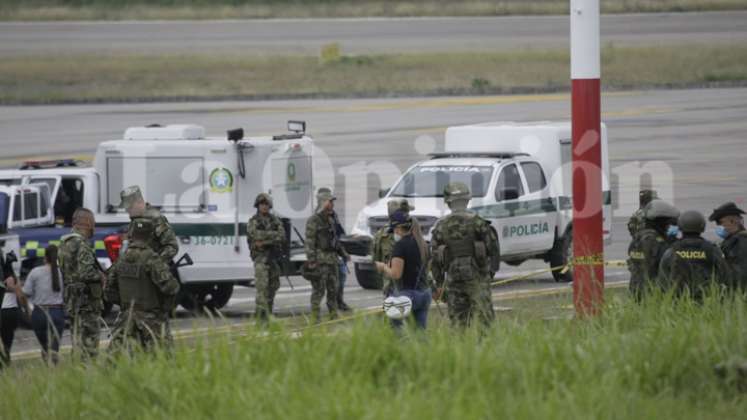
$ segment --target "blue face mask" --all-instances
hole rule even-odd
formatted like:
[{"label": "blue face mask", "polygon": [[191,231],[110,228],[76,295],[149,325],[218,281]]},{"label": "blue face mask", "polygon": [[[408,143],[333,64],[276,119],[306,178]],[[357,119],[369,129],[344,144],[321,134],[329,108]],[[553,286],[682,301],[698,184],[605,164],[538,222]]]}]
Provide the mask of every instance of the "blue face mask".
[{"label": "blue face mask", "polygon": [[728,233],[724,227],[725,226],[719,225],[717,225],[714,231],[717,236],[722,239],[725,239],[728,235]]},{"label": "blue face mask", "polygon": [[673,238],[678,236],[680,232],[680,230],[678,226],[676,225],[670,225],[668,228],[667,232],[667,236]]}]

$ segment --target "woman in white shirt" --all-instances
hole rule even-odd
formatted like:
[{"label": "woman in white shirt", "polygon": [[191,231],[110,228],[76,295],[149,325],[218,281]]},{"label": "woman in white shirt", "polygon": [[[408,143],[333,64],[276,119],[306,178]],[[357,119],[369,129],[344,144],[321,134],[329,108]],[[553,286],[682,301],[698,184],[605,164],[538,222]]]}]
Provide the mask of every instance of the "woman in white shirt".
[{"label": "woman in white shirt", "polygon": [[58,248],[54,245],[49,245],[45,251],[45,264],[35,268],[30,272],[23,286],[23,294],[33,303],[34,307],[31,317],[32,326],[42,349],[42,355],[45,360],[49,357],[53,363],[57,362],[57,354],[59,350],[59,342],[64,328],[65,316],[63,300],[63,284],[61,275],[58,265]]}]

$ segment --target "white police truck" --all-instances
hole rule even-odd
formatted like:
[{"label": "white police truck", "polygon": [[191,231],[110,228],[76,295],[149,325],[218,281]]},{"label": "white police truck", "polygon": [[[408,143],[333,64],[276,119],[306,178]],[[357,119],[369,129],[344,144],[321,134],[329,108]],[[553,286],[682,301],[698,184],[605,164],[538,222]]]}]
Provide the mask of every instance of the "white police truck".
[{"label": "white police truck", "polygon": [[[499,122],[451,127],[446,130],[444,152],[432,154],[431,159],[413,164],[391,188],[380,193],[380,199],[366,207],[359,214],[352,234],[370,237],[388,222],[386,202],[396,198],[406,198],[415,208],[411,214],[419,221],[427,240],[438,219],[450,213],[443,201],[443,189],[451,181],[459,181],[469,185],[473,196],[468,207],[492,223],[498,234],[501,261],[511,265],[518,265],[529,259],[541,259],[553,267],[564,266],[572,256],[572,224],[571,125],[567,122],[536,122],[524,123]],[[603,207],[604,233],[606,242],[610,240],[611,215],[611,198],[608,175],[609,171],[606,127],[603,123],[601,132]],[[379,288],[370,256],[357,255],[353,258],[357,280],[363,288]],[[572,281],[572,270],[552,272],[556,281]]]},{"label": "white police truck", "polygon": [[298,266],[303,258],[302,240],[296,232],[304,232],[306,219],[311,216],[313,209],[312,138],[305,133],[305,121],[289,121],[288,126],[290,133],[273,136],[244,138],[242,129],[230,130],[226,137],[207,138],[203,127],[195,125],[155,125],[127,128],[122,139],[100,142],[91,167],[67,160],[25,163],[20,169],[0,171],[0,185],[20,185],[45,184],[49,190],[48,223],[19,230],[24,265],[32,266],[39,263],[40,252],[48,243],[56,243],[69,229],[74,209],[86,206],[96,214],[95,248],[101,264],[105,266],[115,259],[122,244],[122,234],[130,220],[128,214],[119,207],[121,190],[130,185],[140,185],[146,200],[168,218],[180,242],[179,254],[188,253],[194,264],[179,268],[178,273],[183,286],[180,303],[188,309],[203,307],[219,308],[228,303],[235,285],[248,285],[255,276],[246,240],[246,222],[254,213],[253,202],[259,192],[270,192],[273,197],[275,213],[286,220],[290,246],[288,267]]}]

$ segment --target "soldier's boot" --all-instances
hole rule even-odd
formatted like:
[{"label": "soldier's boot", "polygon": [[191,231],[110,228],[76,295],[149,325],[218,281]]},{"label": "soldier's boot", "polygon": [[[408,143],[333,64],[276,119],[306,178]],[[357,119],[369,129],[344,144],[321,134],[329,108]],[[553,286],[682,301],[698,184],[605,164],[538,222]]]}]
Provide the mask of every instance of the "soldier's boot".
[{"label": "soldier's boot", "polygon": [[330,311],[329,314],[329,319],[331,320],[335,320],[339,318],[338,312],[336,310],[334,311]]},{"label": "soldier's boot", "polygon": [[352,310],[352,308],[344,302],[343,297],[343,290],[345,289],[342,289],[338,291],[338,295],[337,299],[338,305],[337,305],[339,309],[345,312],[353,311]]},{"label": "soldier's boot", "polygon": [[320,323],[320,308],[318,307],[312,307],[311,312],[311,323],[316,324]]}]

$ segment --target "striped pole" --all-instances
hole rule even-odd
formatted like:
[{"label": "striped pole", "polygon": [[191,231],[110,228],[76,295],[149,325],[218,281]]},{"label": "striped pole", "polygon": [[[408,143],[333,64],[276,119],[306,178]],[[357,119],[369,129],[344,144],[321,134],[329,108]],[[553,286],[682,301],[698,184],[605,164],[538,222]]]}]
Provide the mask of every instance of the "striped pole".
[{"label": "striped pole", "polygon": [[600,57],[599,0],[570,0],[572,103],[572,151],[573,191],[573,234],[574,304],[578,317],[597,314],[603,302],[604,276],[603,255],[602,185],[600,123]]}]

